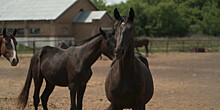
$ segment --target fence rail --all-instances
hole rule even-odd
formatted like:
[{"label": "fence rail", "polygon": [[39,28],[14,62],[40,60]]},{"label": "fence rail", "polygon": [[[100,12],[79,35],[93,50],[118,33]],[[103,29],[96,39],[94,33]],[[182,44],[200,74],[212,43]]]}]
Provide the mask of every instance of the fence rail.
[{"label": "fence rail", "polygon": [[[195,51],[196,48],[203,48],[207,50],[208,51],[220,51],[220,39],[213,39],[209,40],[205,39],[186,39],[182,40],[176,39],[150,39],[150,43],[148,47],[149,48],[149,52],[182,52]],[[34,53],[42,47],[47,45],[54,44],[56,44],[53,46],[57,46],[58,42],[62,40],[34,40],[36,41],[31,40],[29,41],[18,41],[18,48],[17,46],[18,53]],[[142,47],[140,48],[141,52],[145,52],[145,51],[144,47]],[[70,41],[74,42],[75,41],[69,40],[66,41]],[[39,44],[41,44],[41,46],[36,46]]]},{"label": "fence rail", "polygon": [[[44,46],[50,46],[57,47],[59,42],[63,40],[32,40],[28,41],[18,41],[18,45],[17,49],[18,53],[23,54],[29,53],[27,54],[33,53],[33,54],[38,50]],[[74,44],[74,40],[64,40],[67,41],[73,42],[71,43]]]},{"label": "fence rail", "polygon": [[219,51],[220,49],[220,39],[204,40],[205,39],[189,40],[179,40],[169,39],[161,40],[157,40],[153,39],[155,40],[150,40],[149,49],[150,52],[174,52],[172,51],[179,52],[196,51],[195,49],[203,48],[204,49],[207,51]]}]

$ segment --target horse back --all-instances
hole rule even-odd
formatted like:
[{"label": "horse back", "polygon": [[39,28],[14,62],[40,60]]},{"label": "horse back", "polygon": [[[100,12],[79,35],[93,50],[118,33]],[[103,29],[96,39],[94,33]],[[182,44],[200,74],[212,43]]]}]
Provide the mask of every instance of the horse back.
[{"label": "horse back", "polygon": [[148,45],[149,44],[149,40],[145,37],[136,37],[134,40],[134,47],[140,47],[144,45]]},{"label": "horse back", "polygon": [[39,50],[39,52],[37,54],[38,59],[40,62],[39,64],[38,62],[40,72],[45,79],[51,83],[55,85],[63,86],[67,86],[68,84],[68,78],[66,65],[68,64],[69,58],[65,51],[61,49],[54,47],[46,46]]}]

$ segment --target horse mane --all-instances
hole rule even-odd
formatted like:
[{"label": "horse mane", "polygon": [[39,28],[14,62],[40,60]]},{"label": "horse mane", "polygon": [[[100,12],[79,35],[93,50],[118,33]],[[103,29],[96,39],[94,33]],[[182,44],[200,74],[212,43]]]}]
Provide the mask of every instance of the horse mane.
[{"label": "horse mane", "polygon": [[101,35],[100,33],[99,33],[91,37],[89,37],[89,38],[84,40],[79,44],[77,45],[82,45],[88,42]]}]

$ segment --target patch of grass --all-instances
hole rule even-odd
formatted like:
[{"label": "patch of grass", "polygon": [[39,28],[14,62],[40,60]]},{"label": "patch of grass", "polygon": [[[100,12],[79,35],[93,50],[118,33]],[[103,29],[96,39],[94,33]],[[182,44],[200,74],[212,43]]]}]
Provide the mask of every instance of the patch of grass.
[{"label": "patch of grass", "polygon": [[[31,47],[20,44],[17,46],[17,53],[20,54],[32,54],[33,52],[33,48],[31,48]],[[41,48],[35,48],[35,52],[36,52]]]}]

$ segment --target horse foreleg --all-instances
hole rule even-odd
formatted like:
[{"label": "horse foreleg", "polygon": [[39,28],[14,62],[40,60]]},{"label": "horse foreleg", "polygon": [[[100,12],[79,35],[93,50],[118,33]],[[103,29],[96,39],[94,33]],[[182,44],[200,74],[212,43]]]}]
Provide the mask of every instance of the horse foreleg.
[{"label": "horse foreleg", "polygon": [[149,51],[148,50],[148,45],[149,44],[145,45],[146,56],[148,56]]},{"label": "horse foreleg", "polygon": [[86,85],[82,85],[81,88],[80,86],[77,92],[77,110],[82,110],[82,103],[84,94],[86,87]]},{"label": "horse foreleg", "polygon": [[76,102],[76,94],[77,88],[76,84],[73,83],[69,85],[70,93],[71,102],[71,106],[70,110],[77,110],[76,104],[75,100]]},{"label": "horse foreleg", "polygon": [[46,82],[46,86],[42,95],[41,96],[42,105],[44,110],[48,110],[47,105],[48,100],[50,95],[53,91],[55,86],[51,84],[48,82]]}]

